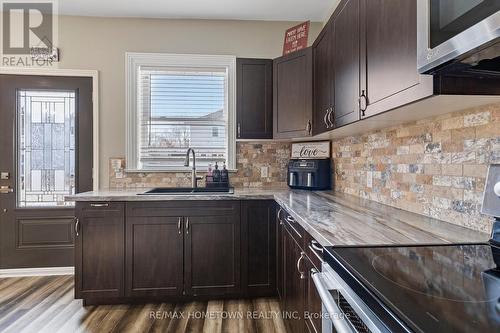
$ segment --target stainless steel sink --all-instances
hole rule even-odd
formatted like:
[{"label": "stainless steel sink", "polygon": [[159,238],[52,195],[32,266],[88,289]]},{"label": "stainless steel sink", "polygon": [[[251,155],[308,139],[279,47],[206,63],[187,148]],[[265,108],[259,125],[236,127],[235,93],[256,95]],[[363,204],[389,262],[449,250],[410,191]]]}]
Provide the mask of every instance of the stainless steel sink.
[{"label": "stainless steel sink", "polygon": [[234,188],[230,187],[231,188],[182,188],[155,188],[151,190],[138,194],[141,195],[189,195],[196,194],[205,195],[228,194],[234,194]]}]

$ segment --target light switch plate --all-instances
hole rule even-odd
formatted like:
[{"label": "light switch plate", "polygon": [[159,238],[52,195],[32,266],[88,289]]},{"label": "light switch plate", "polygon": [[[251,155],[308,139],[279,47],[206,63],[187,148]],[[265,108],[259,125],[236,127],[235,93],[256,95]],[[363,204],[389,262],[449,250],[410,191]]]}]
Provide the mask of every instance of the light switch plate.
[{"label": "light switch plate", "polygon": [[268,171],[269,167],[267,166],[262,166],[261,169],[261,178],[268,178]]}]

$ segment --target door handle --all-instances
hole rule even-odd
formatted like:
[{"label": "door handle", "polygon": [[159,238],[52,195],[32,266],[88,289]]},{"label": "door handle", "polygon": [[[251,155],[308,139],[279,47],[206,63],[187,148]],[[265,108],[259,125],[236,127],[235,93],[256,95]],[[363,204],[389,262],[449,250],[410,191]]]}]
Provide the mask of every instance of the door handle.
[{"label": "door handle", "polygon": [[189,217],[186,217],[186,234],[189,234]]},{"label": "door handle", "polygon": [[325,123],[327,130],[330,126],[328,120],[330,112],[330,108],[328,108],[325,113],[324,119],[324,123]]},{"label": "door handle", "polygon": [[0,186],[0,194],[6,194],[13,193],[14,191],[14,189],[8,186]]},{"label": "door handle", "polygon": [[308,135],[310,135],[312,130],[312,125],[310,120],[308,120],[306,126],[306,131]]},{"label": "door handle", "polygon": [[297,269],[300,274],[300,279],[304,279],[306,278],[306,274],[300,270],[300,267],[301,263],[305,256],[305,252],[301,252],[301,255],[297,262]]},{"label": "door handle", "polygon": [[182,231],[181,232],[182,226],[182,217],[179,217],[178,220],[178,231],[179,235],[180,235]]},{"label": "door handle", "polygon": [[334,118],[335,120],[334,113],[335,115],[334,107],[331,107],[330,110],[329,117],[328,115],[328,120],[330,124],[330,128],[334,128],[335,124],[334,123]]},{"label": "door handle", "polygon": [[76,218],[75,221],[75,233],[78,238],[79,235],[79,228],[80,222],[78,218]]},{"label": "door handle", "polygon": [[363,117],[365,116],[365,112],[367,108],[368,104],[368,99],[366,95],[365,90],[362,90],[362,93],[359,99],[359,105],[361,113]]}]

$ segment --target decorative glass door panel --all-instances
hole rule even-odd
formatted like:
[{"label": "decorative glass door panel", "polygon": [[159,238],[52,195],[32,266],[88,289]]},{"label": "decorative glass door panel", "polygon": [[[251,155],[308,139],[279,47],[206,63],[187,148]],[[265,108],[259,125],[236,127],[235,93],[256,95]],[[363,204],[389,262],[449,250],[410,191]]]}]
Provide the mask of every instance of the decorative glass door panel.
[{"label": "decorative glass door panel", "polygon": [[74,194],[75,190],[75,107],[76,91],[40,90],[17,90],[17,97],[17,201],[17,206],[22,208],[29,207],[50,207],[73,206],[73,203],[64,201],[64,196]]}]

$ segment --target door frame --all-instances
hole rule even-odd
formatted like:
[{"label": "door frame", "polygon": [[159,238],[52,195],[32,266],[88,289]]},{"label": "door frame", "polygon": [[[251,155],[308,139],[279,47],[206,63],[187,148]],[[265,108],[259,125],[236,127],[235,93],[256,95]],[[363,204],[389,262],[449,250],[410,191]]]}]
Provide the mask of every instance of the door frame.
[{"label": "door frame", "polygon": [[92,178],[93,190],[96,191],[99,189],[99,72],[95,70],[67,69],[50,69],[28,68],[0,67],[0,74],[17,75],[46,76],[77,77],[92,77],[92,96],[93,118],[93,163]]}]

